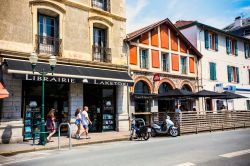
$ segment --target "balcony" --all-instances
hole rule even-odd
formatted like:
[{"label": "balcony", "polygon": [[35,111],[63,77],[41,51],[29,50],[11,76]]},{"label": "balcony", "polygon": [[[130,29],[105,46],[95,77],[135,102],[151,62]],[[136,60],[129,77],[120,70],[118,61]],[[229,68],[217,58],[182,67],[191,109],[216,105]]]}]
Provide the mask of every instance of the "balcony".
[{"label": "balcony", "polygon": [[104,1],[106,2],[101,2],[97,0],[92,0],[92,7],[96,7],[108,12],[110,12],[110,1],[108,0]]},{"label": "balcony", "polygon": [[93,57],[93,61],[103,62],[107,63],[111,63],[112,62],[111,49],[111,48],[102,47],[98,46],[94,46],[93,44],[92,49]]},{"label": "balcony", "polygon": [[53,37],[44,36],[38,35],[36,35],[36,52],[39,54],[48,54],[57,56],[61,55],[61,39]]}]

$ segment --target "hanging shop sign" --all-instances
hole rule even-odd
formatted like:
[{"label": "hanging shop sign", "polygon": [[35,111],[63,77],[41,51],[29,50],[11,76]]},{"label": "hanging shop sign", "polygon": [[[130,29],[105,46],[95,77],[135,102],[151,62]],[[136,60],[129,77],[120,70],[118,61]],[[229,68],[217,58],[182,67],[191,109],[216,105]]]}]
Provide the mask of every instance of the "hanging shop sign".
[{"label": "hanging shop sign", "polygon": [[157,73],[155,75],[154,73],[153,80],[154,81],[160,81],[160,75],[161,74]]}]

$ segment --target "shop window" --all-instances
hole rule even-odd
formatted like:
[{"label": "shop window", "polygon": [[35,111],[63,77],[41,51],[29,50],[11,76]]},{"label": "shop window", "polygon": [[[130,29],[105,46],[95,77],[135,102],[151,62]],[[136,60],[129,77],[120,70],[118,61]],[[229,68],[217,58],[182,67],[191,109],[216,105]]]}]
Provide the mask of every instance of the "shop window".
[{"label": "shop window", "polygon": [[[59,15],[53,12],[45,10],[39,10],[38,13],[38,34],[36,38],[37,46],[37,52],[39,53],[43,53],[55,55],[58,55],[60,46],[59,33]],[[52,15],[45,14],[43,13],[48,13]]]},{"label": "shop window", "polygon": [[181,74],[187,74],[187,58],[185,57],[181,57]]},{"label": "shop window", "polygon": [[173,90],[172,86],[168,83],[165,82],[161,84],[158,90],[158,94],[164,94],[168,92],[169,90]]},{"label": "shop window", "polygon": [[92,6],[95,7],[96,7],[105,11],[111,12],[110,11],[110,0],[92,0]]},{"label": "shop window", "polygon": [[148,55],[148,50],[144,49],[140,49],[140,68],[144,69],[148,69],[148,65],[149,67],[148,62],[149,64]]},{"label": "shop window", "polygon": [[191,92],[192,92],[192,90],[190,86],[186,84],[184,85],[183,85],[181,89],[184,90]]},{"label": "shop window", "polygon": [[169,67],[170,69],[169,64],[169,54],[167,53],[162,53],[161,62],[162,60],[161,66],[162,64],[162,70],[168,72],[169,72]]}]

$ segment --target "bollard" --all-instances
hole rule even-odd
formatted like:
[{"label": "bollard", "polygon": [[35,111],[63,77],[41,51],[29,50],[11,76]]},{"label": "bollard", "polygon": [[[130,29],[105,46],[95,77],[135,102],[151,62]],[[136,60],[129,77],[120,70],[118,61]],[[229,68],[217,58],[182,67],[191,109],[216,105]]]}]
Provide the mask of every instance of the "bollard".
[{"label": "bollard", "polygon": [[69,123],[61,123],[58,128],[58,150],[60,150],[60,135],[61,137],[60,129],[62,125],[67,125],[69,130],[69,148],[70,150],[72,146],[71,141],[71,128]]}]

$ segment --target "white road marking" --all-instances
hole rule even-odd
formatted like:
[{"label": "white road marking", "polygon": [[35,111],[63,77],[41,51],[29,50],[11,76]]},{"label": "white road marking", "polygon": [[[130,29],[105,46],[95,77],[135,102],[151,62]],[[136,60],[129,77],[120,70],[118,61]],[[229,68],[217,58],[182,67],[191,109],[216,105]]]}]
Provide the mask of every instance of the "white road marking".
[{"label": "white road marking", "polygon": [[227,158],[230,158],[243,155],[250,153],[250,149],[245,149],[247,150],[235,151],[237,152],[228,153],[220,155],[219,156]]},{"label": "white road marking", "polygon": [[184,163],[182,163],[174,166],[195,166],[195,164],[188,162]]},{"label": "white road marking", "polygon": [[29,161],[33,160],[47,158],[45,157],[39,157],[35,158],[27,159],[21,160],[13,161],[1,164],[0,166],[12,164],[23,162]]}]

